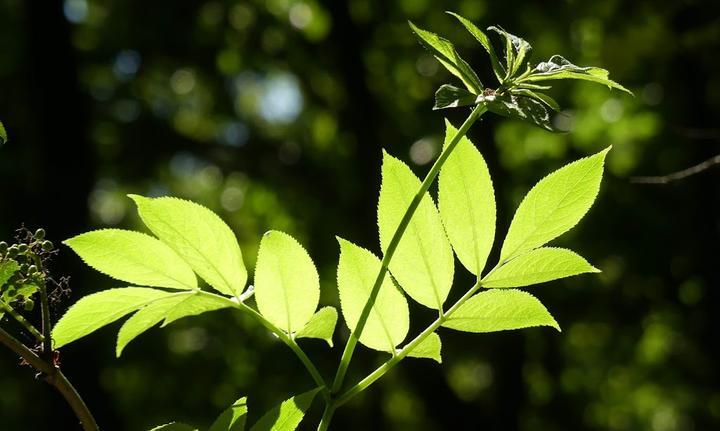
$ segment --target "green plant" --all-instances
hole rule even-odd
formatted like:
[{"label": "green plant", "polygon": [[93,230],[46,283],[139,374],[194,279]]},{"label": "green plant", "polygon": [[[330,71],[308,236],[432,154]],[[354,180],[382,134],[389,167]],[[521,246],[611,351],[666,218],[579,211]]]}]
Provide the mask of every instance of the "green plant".
[{"label": "green plant", "polygon": [[[382,257],[339,237],[340,252],[337,279],[342,315],[351,332],[333,380],[326,380],[298,343],[303,338],[320,338],[332,345],[338,314],[334,307],[318,308],[320,293],[319,277],[311,257],[297,241],[283,232],[270,231],[261,238],[253,286],[246,286],[248,277],[241,251],[232,231],[211,211],[195,203],[170,197],[150,198],[132,195],[142,220],[154,236],[126,230],[106,229],[85,233],[65,241],[90,267],[131,285],[89,295],[76,302],[56,325],[51,337],[57,349],[130,314],[119,331],[116,352],[118,357],[129,342],[160,322],[164,326],[182,318],[229,307],[254,317],[294,352],[316,384],[314,389],[286,400],[262,417],[251,430],[294,430],[319,393],[326,406],[318,430],[327,430],[336,410],[371,385],[406,357],[429,358],[441,363],[440,328],[479,333],[543,326],[561,328],[537,298],[517,288],[598,270],[573,251],[544,246],[576,225],[589,209],[598,194],[607,149],[561,168],[539,181],[520,203],[501,248],[499,261],[487,272],[484,268],[494,242],[496,213],[493,186],[484,157],[465,135],[473,124],[488,111],[553,131],[549,110],[558,110],[558,104],[543,91],[550,89],[546,81],[565,79],[586,80],[630,92],[610,79],[605,69],[577,66],[557,55],[533,67],[525,60],[532,47],[525,40],[492,26],[504,42],[504,59],[498,57],[487,35],[468,20],[453,14],[486,49],[499,86],[486,88],[448,40],[410,24],[421,43],[447,69],[464,83],[465,89],[445,84],[436,93],[435,109],[472,106],[470,114],[458,129],[447,122],[443,150],[422,182],[403,162],[384,152],[377,220]],[[358,342],[369,348],[391,355],[382,365],[359,382],[345,388],[345,376]],[[407,343],[410,314],[406,296],[437,312],[437,318]],[[244,397],[220,415],[209,430],[244,430],[247,409]],[[455,255],[476,280],[453,305],[445,304],[453,284]],[[173,422],[154,429],[194,430],[191,426]],[[438,207],[428,191],[439,175]],[[198,283],[198,275],[209,288]]]}]

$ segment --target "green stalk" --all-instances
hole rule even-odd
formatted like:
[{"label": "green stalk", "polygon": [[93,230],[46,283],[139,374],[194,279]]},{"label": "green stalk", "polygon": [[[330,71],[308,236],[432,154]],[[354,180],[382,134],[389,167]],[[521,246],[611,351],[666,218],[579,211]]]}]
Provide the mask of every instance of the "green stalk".
[{"label": "green stalk", "polygon": [[366,389],[396,365],[406,357],[416,347],[420,344],[431,334],[441,326],[460,306],[480,289],[482,283],[478,282],[470,288],[464,295],[443,314],[395,355],[388,360],[365,378],[349,389],[334,401],[334,407],[336,408],[346,403],[355,396]]},{"label": "green stalk", "polygon": [[403,235],[422,199],[436,178],[445,162],[460,140],[479,117],[486,112],[487,108],[483,103],[476,106],[447,146],[442,152],[429,171],[406,211],[388,246],[383,257],[380,270],[376,278],[370,294],[360,316],[355,329],[351,334],[345,346],[338,369],[333,382],[332,389],[333,393],[340,390],[355,348],[369,316],[387,272],[394,253]]},{"label": "green stalk", "polygon": [[321,390],[326,400],[330,400],[330,393],[325,381],[313,363],[293,338],[265,318],[260,313],[234,298],[230,298],[210,292],[198,290],[198,294],[224,300],[233,308],[249,314],[259,321],[263,326],[275,335],[293,351],[305,367],[314,381]]},{"label": "green stalk", "polygon": [[82,427],[86,431],[98,431],[99,428],[87,406],[76,390],[63,374],[60,369],[51,362],[47,362],[5,331],[0,328],[0,342],[17,354],[26,362],[42,373],[45,381],[56,388],[61,394],[74,412]]},{"label": "green stalk", "polygon": [[42,343],[44,340],[44,336],[31,324],[19,313],[12,307],[4,301],[0,300],[0,310],[2,310],[8,314],[12,317],[19,323],[29,332],[33,335],[38,342]]}]

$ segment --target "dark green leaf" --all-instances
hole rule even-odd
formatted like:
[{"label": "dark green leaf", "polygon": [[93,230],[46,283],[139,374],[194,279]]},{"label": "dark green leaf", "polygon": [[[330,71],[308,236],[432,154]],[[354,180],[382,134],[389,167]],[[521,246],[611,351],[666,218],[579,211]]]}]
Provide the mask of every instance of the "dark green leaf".
[{"label": "dark green leaf", "polygon": [[476,93],[480,93],[483,89],[483,85],[473,70],[459,55],[451,42],[431,32],[419,28],[409,21],[410,28],[417,36],[421,44],[432,53],[439,62],[450,72],[463,81],[469,91]]},{"label": "dark green leaf", "polygon": [[448,84],[444,84],[439,88],[435,94],[435,103],[433,110],[458,107],[472,105],[476,104],[482,96],[478,96],[466,90]]},{"label": "dark green leaf", "polygon": [[532,48],[528,42],[521,38],[510,33],[499,27],[492,26],[487,29],[494,31],[502,36],[506,42],[506,62],[508,71],[507,76],[510,77],[514,76],[519,69],[528,53]]},{"label": "dark green leaf", "polygon": [[469,20],[453,12],[447,12],[451,15],[458,19],[465,27],[476,39],[484,48],[490,57],[493,70],[498,80],[501,81],[507,72],[500,62],[496,53],[487,35]]},{"label": "dark green leaf", "polygon": [[536,100],[529,97],[515,95],[507,93],[501,96],[487,97],[485,99],[488,109],[492,112],[504,116],[525,121],[550,131],[554,131],[550,121],[550,115],[544,104]]},{"label": "dark green leaf", "polygon": [[530,76],[525,79],[531,82],[548,80],[571,79],[585,80],[606,85],[611,88],[615,88],[626,92],[632,95],[632,92],[618,83],[609,79],[609,72],[605,69],[594,67],[582,67],[573,64],[563,57],[559,55],[554,55],[546,62],[542,62],[537,65]]},{"label": "dark green leaf", "polygon": [[558,103],[551,97],[543,93],[535,92],[528,89],[521,89],[513,89],[511,93],[521,96],[529,97],[534,99],[543,103],[558,113],[560,111],[560,107]]}]

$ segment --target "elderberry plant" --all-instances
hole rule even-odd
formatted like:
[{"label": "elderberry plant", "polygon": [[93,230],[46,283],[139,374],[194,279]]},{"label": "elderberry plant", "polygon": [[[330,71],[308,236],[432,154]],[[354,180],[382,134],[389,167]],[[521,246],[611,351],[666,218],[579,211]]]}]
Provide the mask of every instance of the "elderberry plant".
[{"label": "elderberry plant", "polygon": [[[577,66],[558,55],[532,66],[527,60],[530,43],[497,27],[489,27],[503,42],[504,58],[499,58],[488,36],[467,19],[452,13],[487,51],[498,85],[487,88],[449,40],[409,24],[423,46],[465,86],[442,85],[436,93],[435,109],[471,106],[470,115],[458,129],[446,121],[446,135],[442,152],[422,182],[404,162],[384,152],[381,170],[382,180],[378,203],[379,255],[340,237],[337,277],[341,314],[350,331],[334,380],[327,380],[300,346],[305,338],[323,339],[331,346],[339,312],[333,307],[318,308],[320,293],[319,276],[311,257],[293,237],[280,231],[269,231],[261,238],[252,286],[247,286],[248,274],[234,233],[216,214],[198,204],[171,197],[152,198],[130,195],[151,234],[115,229],[91,231],[65,241],[89,266],[128,285],[85,296],[69,309],[55,327],[51,338],[58,349],[128,315],[119,331],[116,350],[118,357],[131,341],[158,323],[164,326],[183,318],[230,307],[255,318],[295,353],[315,382],[315,388],[289,398],[261,417],[249,430],[295,430],[315,398],[321,397],[325,410],[317,430],[327,430],[337,409],[365,390],[406,357],[428,358],[441,363],[442,329],[480,333],[544,326],[561,328],[539,299],[520,288],[598,270],[575,252],[545,245],[578,224],[598,195],[607,149],[567,165],[541,179],[521,201],[501,246],[499,261],[487,269],[487,259],[495,241],[496,210],[492,180],[483,156],[466,135],[471,126],[488,111],[552,130],[550,111],[560,107],[546,92],[550,81],[565,79],[587,80],[630,93],[611,79],[605,69]],[[346,372],[358,343],[389,355],[382,365],[356,384],[344,385]],[[212,431],[245,430],[247,400],[244,396],[222,413],[208,429]],[[407,297],[437,312],[437,319],[408,341],[410,316]],[[445,304],[455,276],[455,256],[477,280],[470,286],[458,287],[466,292],[454,304]],[[197,430],[194,426],[171,422],[154,430]],[[437,205],[428,191],[439,175]]]}]

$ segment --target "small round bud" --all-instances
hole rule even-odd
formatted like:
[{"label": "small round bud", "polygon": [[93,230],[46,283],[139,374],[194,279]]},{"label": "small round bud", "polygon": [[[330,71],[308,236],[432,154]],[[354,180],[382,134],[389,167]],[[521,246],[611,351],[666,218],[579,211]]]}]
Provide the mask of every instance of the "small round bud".
[{"label": "small round bud", "polygon": [[0,241],[0,253],[1,253],[5,254],[3,253],[7,252],[8,248],[8,244],[6,242],[2,241],[1,243]]},{"label": "small round bud", "polygon": [[27,274],[30,275],[37,273],[38,269],[36,266],[37,265],[30,265],[27,270]]},{"label": "small round bud", "polygon": [[28,247],[27,244],[19,244],[17,247],[19,255],[20,254],[24,254],[28,251]]},{"label": "small round bud", "polygon": [[24,307],[25,311],[32,311],[34,307],[34,301],[31,299],[27,298],[24,302]]},{"label": "small round bud", "polygon": [[49,251],[53,250],[54,246],[52,242],[48,240],[45,240],[42,244],[41,246],[43,251]]},{"label": "small round bud", "polygon": [[46,237],[45,236],[46,233],[44,229],[40,228],[41,229],[37,229],[34,235],[34,238],[37,240],[42,240]]},{"label": "small round bud", "polygon": [[8,250],[8,255],[11,259],[12,258],[16,257],[18,253],[18,249],[16,245],[12,245]]},{"label": "small round bud", "polygon": [[29,265],[26,263],[24,263],[20,265],[20,271],[24,273],[27,273],[29,268]]}]

